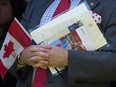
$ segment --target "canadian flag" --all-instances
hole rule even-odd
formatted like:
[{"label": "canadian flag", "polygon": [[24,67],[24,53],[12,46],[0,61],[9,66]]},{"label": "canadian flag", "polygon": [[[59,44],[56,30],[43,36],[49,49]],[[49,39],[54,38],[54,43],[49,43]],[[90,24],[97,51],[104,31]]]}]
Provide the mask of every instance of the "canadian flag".
[{"label": "canadian flag", "polygon": [[30,45],[32,40],[30,36],[26,30],[24,28],[18,21],[15,17],[8,31],[5,39],[3,43],[2,47],[0,51],[0,73],[3,79],[6,74],[9,68],[12,66],[16,59],[18,54],[20,54],[21,51],[25,48]]}]

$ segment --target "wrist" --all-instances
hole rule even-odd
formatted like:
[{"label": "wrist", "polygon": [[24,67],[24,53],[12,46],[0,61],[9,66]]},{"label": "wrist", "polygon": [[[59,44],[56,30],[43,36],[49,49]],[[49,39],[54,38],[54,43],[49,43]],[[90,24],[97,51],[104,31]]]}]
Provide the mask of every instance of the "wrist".
[{"label": "wrist", "polygon": [[24,65],[26,64],[21,61],[21,57],[22,56],[18,55],[18,64],[20,65]]}]

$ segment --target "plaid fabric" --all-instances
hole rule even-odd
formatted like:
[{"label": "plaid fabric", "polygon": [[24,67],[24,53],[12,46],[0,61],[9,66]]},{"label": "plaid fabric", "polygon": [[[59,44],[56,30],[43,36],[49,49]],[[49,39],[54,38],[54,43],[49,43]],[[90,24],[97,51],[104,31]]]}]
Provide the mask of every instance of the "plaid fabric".
[{"label": "plaid fabric", "polygon": [[55,0],[49,7],[45,12],[41,19],[40,24],[40,26],[47,23],[48,22],[52,19],[52,15],[53,15],[57,7],[60,2],[60,0]]}]

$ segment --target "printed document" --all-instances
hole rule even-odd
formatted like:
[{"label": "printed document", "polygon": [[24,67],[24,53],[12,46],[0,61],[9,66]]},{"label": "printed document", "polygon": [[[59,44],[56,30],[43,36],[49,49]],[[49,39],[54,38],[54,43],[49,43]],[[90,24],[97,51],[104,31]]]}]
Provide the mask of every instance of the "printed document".
[{"label": "printed document", "polygon": [[[91,15],[89,11],[84,3],[83,3],[78,6],[57,17],[44,25],[34,30],[30,33],[34,41],[38,44],[42,42],[44,42],[53,45],[59,46],[64,48],[67,49],[83,50],[94,51],[98,49],[106,44],[108,44],[107,43],[104,37],[98,27]],[[50,68],[53,74],[57,73],[56,72],[56,70]]]}]

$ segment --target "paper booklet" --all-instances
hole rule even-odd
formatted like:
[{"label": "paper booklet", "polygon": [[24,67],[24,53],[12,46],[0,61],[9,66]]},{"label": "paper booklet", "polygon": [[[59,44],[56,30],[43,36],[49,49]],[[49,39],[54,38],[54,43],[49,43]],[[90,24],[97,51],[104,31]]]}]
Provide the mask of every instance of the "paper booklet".
[{"label": "paper booklet", "polygon": [[[38,44],[42,42],[48,43],[49,44],[59,46],[64,48],[67,49],[83,50],[94,51],[98,49],[106,44],[108,44],[107,43],[104,37],[98,27],[91,15],[90,12],[84,3],[83,3],[78,6],[63,14],[54,19],[42,26],[34,30],[30,33],[34,41]],[[50,68],[50,69],[53,75],[57,74],[57,70],[60,71],[64,69],[64,67],[55,69],[51,67]]]}]

